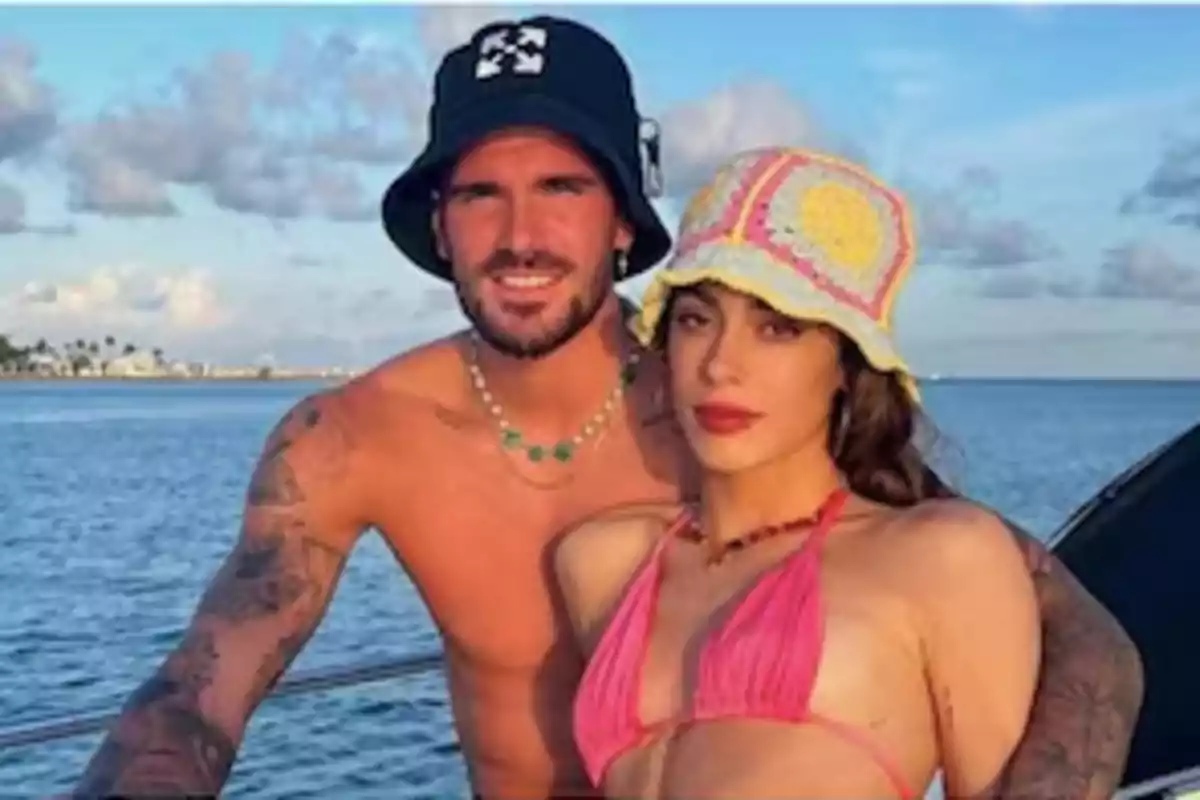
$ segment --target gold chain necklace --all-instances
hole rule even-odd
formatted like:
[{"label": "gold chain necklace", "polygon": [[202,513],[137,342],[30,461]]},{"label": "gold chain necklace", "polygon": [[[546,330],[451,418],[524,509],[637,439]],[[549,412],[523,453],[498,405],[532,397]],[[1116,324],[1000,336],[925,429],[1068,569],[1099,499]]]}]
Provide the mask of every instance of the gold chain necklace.
[{"label": "gold chain necklace", "polygon": [[575,435],[551,445],[528,443],[523,435],[507,418],[503,408],[490,390],[479,364],[477,334],[471,332],[468,367],[474,386],[483,404],[489,411],[498,426],[501,446],[507,450],[522,449],[530,462],[539,463],[549,456],[562,463],[566,463],[572,459],[581,445],[605,427],[611,417],[626,389],[636,379],[636,369],[641,357],[637,350],[633,351],[622,366],[616,385],[607,397],[601,408],[585,423]]}]

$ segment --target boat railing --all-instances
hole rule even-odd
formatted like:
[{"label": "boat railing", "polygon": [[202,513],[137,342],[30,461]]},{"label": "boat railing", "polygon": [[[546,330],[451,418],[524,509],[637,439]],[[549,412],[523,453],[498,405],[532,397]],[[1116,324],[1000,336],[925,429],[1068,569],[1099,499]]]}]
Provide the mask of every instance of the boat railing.
[{"label": "boat railing", "polygon": [[[407,657],[298,671],[292,676],[283,678],[264,702],[284,697],[407,677],[431,672],[445,664],[442,652],[428,652]],[[18,722],[0,730],[0,750],[31,746],[104,731],[119,715],[118,709],[103,713]],[[1200,765],[1189,769],[1124,788],[1116,793],[1114,800],[1132,800],[1154,796],[1175,800],[1200,800]]]},{"label": "boat railing", "polygon": [[1121,789],[1114,796],[1114,800],[1133,800],[1152,797],[1164,800],[1200,800],[1200,765]]},{"label": "boat railing", "polygon": [[[444,658],[442,652],[430,652],[402,658],[303,670],[281,680],[268,697],[266,702],[282,697],[399,678],[430,672],[442,666]],[[0,729],[0,750],[35,745],[103,731],[118,717],[119,709],[100,713],[22,721]]]}]

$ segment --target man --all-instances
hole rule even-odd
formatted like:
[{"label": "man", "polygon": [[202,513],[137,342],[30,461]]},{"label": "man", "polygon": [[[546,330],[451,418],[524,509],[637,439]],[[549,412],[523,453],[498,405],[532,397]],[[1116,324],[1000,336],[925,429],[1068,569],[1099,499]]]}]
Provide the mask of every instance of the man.
[{"label": "man", "polygon": [[[205,593],[182,641],[132,697],[89,765],[78,789],[84,795],[215,793],[227,778],[252,713],[318,625],[356,540],[369,526],[379,529],[422,594],[444,638],[453,713],[475,793],[489,797],[548,797],[588,793],[570,737],[570,702],[582,666],[551,583],[550,564],[555,536],[577,520],[619,503],[672,500],[688,485],[681,444],[661,401],[661,369],[649,355],[641,360],[625,332],[614,279],[648,270],[668,252],[669,238],[643,191],[638,118],[628,70],[614,46],[587,27],[538,16],[518,23],[489,25],[445,58],[437,74],[429,146],[387,192],[383,214],[388,235],[413,263],[454,285],[473,331],[429,343],[389,360],[352,382],[301,401],[271,433],[249,485],[242,535]],[[1031,540],[1026,540],[1043,598],[1047,657],[1032,725],[1000,791],[1008,797],[1107,798],[1120,775],[1140,697],[1138,661],[1122,630]]]}]

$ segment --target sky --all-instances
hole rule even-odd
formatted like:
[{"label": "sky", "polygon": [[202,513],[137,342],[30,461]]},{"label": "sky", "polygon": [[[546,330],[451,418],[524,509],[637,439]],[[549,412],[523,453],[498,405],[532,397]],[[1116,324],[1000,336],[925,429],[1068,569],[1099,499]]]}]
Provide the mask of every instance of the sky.
[{"label": "sky", "polygon": [[[764,145],[797,145],[850,155],[909,197],[917,224],[919,260],[896,307],[895,332],[916,371],[951,376],[1200,377],[1200,14],[1200,7],[1012,6],[832,7],[513,6],[139,7],[0,7],[0,331],[24,342],[112,336],[178,357],[220,363],[365,366],[464,323],[450,289],[414,269],[388,242],[379,223],[379,198],[424,143],[430,80],[440,56],[486,21],[548,11],[588,22],[614,41],[631,65],[640,109],[663,127],[667,194],[657,205],[672,229],[691,189],[734,151]],[[638,277],[620,288],[636,298],[646,281]]]}]

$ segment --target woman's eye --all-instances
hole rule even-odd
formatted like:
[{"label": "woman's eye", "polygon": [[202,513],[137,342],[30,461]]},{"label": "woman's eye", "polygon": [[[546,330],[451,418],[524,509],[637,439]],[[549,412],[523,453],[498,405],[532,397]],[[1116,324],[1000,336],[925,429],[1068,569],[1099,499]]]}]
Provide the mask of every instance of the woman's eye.
[{"label": "woman's eye", "polygon": [[687,329],[693,329],[704,324],[705,320],[701,315],[694,312],[683,311],[676,314],[675,319],[677,325]]},{"label": "woman's eye", "polygon": [[768,336],[775,338],[793,338],[799,335],[802,331],[802,326],[794,321],[783,319],[768,321],[765,326]]}]

